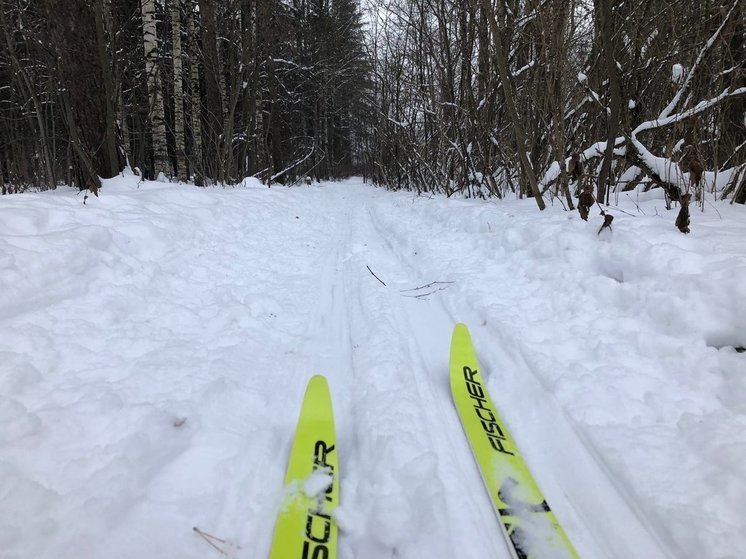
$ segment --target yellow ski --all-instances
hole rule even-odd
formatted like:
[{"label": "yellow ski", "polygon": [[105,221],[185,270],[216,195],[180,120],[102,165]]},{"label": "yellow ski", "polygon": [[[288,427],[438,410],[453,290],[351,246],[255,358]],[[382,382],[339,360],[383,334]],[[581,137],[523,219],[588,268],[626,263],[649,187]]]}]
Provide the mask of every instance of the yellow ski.
[{"label": "yellow ski", "polygon": [[339,469],[331,398],[326,378],[318,374],[309,381],[300,413],[285,479],[285,496],[276,523],[270,559],[337,559],[337,526],[331,514],[339,503]]},{"label": "yellow ski", "polygon": [[457,324],[453,333],[451,346],[450,379],[452,395],[466,435],[497,514],[511,553],[515,559],[578,559],[577,553],[546,501],[500,417],[488,393],[475,353],[467,327],[463,324]]}]

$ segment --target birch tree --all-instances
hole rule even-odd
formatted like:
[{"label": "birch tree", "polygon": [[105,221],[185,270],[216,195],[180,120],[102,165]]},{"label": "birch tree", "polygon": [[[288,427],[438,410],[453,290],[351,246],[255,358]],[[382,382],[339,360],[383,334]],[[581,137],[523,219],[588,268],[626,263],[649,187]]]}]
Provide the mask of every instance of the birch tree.
[{"label": "birch tree", "polygon": [[169,170],[166,137],[166,128],[163,95],[160,74],[160,58],[156,22],[156,11],[155,0],[141,0],[142,24],[142,34],[145,57],[145,68],[147,79],[147,87],[149,99],[149,108],[148,113],[151,126],[152,156],[150,171],[154,180],[161,173],[170,174]]}]

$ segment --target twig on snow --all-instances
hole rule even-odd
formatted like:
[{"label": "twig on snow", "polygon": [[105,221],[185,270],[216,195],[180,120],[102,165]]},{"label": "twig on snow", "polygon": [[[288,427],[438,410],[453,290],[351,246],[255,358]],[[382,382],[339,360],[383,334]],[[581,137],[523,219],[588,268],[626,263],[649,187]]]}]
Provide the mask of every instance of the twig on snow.
[{"label": "twig on snow", "polygon": [[[602,211],[601,215],[602,215],[606,212],[613,211],[617,211],[633,217],[638,217],[638,216],[634,214],[621,209],[617,207],[610,207],[610,206],[605,209],[605,211],[602,207]],[[600,204],[599,207],[601,207]]]},{"label": "twig on snow", "polygon": [[718,215],[721,221],[723,220],[722,216],[716,206],[711,203],[708,199],[707,202],[710,205],[710,207],[711,205]]},{"label": "twig on snow", "polygon": [[223,555],[228,557],[228,554],[225,550],[218,546],[216,542],[226,545],[230,545],[227,541],[219,538],[203,531],[196,526],[192,529],[199,535],[211,546]]},{"label": "twig on snow", "polygon": [[404,293],[406,292],[415,291],[428,288],[435,285],[453,284],[455,282],[449,281],[434,281],[427,284],[417,287],[409,289],[400,290],[400,292]]},{"label": "twig on snow", "polygon": [[428,292],[427,292],[414,295],[408,294],[402,294],[403,297],[415,298],[420,299],[426,299],[431,295],[440,291],[447,289],[447,287],[441,287]]},{"label": "twig on snow", "polygon": [[372,271],[370,267],[366,265],[366,267],[371,274],[384,286],[386,286],[386,284]]},{"label": "twig on snow", "polygon": [[635,205],[638,211],[639,212],[640,212],[644,215],[646,215],[644,211],[642,210],[637,202],[631,198],[631,197],[627,192],[626,195]]}]

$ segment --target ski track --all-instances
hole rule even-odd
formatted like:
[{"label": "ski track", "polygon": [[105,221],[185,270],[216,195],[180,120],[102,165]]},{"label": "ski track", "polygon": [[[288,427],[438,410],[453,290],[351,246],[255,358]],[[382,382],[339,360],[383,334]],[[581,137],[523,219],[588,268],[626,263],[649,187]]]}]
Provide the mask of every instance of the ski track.
[{"label": "ski track", "polygon": [[[687,554],[637,506],[636,496],[586,434],[558,404],[550,379],[535,373],[536,359],[513,329],[520,312],[531,312],[531,301],[484,304],[485,279],[473,286],[468,277],[489,274],[475,258],[461,258],[466,243],[476,243],[480,256],[497,241],[473,233],[500,221],[492,205],[472,222],[432,223],[425,198],[376,190],[348,181],[322,187],[204,192],[157,186],[148,195],[126,192],[105,193],[82,212],[76,199],[58,196],[58,213],[40,214],[20,207],[15,222],[20,231],[0,241],[34,256],[12,262],[2,305],[2,404],[18,417],[10,433],[21,440],[0,463],[0,497],[22,503],[16,523],[0,515],[0,549],[8,547],[7,559],[170,557],[199,558],[218,556],[192,529],[193,525],[217,537],[226,556],[236,559],[266,558],[281,497],[286,464],[306,383],[314,373],[329,379],[335,413],[341,480],[339,559],[509,559],[510,555],[451,400],[448,373],[450,337],[455,322],[467,322],[492,396],[535,477],[581,557],[662,559]],[[494,258],[519,241],[507,230]],[[171,231],[175,218],[191,227],[185,236]],[[452,200],[453,211],[468,207],[473,218],[474,204]],[[157,200],[158,189],[169,190],[169,206]],[[21,228],[30,227],[37,235],[22,236]],[[431,247],[427,235],[441,236]],[[452,282],[420,288],[433,281]]]},{"label": "ski track", "polygon": [[[511,433],[520,441],[524,433],[534,440],[546,441],[542,453],[532,447],[522,450],[548,501],[569,534],[581,557],[616,557],[620,559],[635,556],[643,556],[650,559],[670,557],[669,553],[646,528],[644,521],[628,499],[596,460],[592,449],[572,428],[563,412],[530,371],[525,362],[508,349],[517,345],[496,326],[489,326],[490,336],[475,336],[476,351],[482,356],[482,367],[494,362],[495,368],[487,368],[505,375],[524,375],[520,384],[521,400],[533,402],[535,409],[524,410]],[[419,362],[424,364],[428,353],[434,357],[449,346],[452,325],[461,321],[483,325],[487,322],[462,294],[449,297],[448,305],[442,300],[454,292],[447,288],[423,299],[409,299],[403,318],[404,329],[415,343],[413,354],[419,354]],[[432,281],[448,281],[447,276],[426,278],[416,276],[416,268],[405,254],[407,245],[421,243],[413,213],[405,211],[399,216],[388,215],[385,224],[378,224],[375,229],[389,251],[400,263],[400,267],[414,273],[415,285],[424,285]],[[444,433],[453,434],[445,444],[441,444],[439,456],[449,456],[453,435],[463,440],[457,456],[471,458],[458,418],[450,401],[450,389],[447,382],[447,360],[440,356],[442,393],[447,396],[445,413],[442,398],[437,398],[439,411],[432,419],[441,422]],[[473,494],[482,483],[475,462],[457,465],[461,472],[471,470],[475,475],[467,476],[462,491]],[[590,499],[585,491],[567,495],[558,484],[563,482],[567,488],[589,486],[597,493],[605,495],[604,500]],[[602,533],[587,531],[582,528],[597,525],[598,518],[605,520],[600,526],[624,526],[624,533]],[[492,395],[499,410],[510,409],[511,402],[494,389],[496,382],[491,382]],[[484,501],[468,508],[478,511],[491,508],[491,503],[483,490]],[[495,546],[509,558],[504,541],[496,541]],[[386,213],[370,211],[373,221]],[[489,556],[502,556],[494,548],[487,552]],[[444,417],[449,417],[450,430],[445,428]],[[552,464],[553,468],[531,466],[537,464]],[[420,383],[429,387],[432,395],[433,382]],[[495,533],[493,522],[486,530]],[[547,415],[551,415],[555,420],[547,423]],[[483,557],[485,552],[478,552],[474,557]],[[481,519],[495,520],[482,514]],[[460,506],[449,510],[464,510]],[[443,255],[446,264],[449,256]]]},{"label": "ski track", "polygon": [[[386,257],[395,263],[393,267],[401,273],[395,284],[389,285],[389,298],[392,308],[398,309],[397,316],[399,334],[408,340],[407,355],[411,373],[419,398],[422,413],[428,418],[428,425],[439,425],[430,431],[433,445],[439,460],[438,467],[441,479],[460,480],[459,484],[447,483],[445,499],[449,505],[444,508],[449,514],[442,528],[459,535],[477,533],[468,552],[460,546],[462,557],[510,557],[492,515],[478,514],[478,511],[490,510],[492,505],[485,491],[470,491],[475,484],[479,487],[482,483],[451,398],[449,379],[449,350],[454,318],[436,298],[432,301],[405,296],[428,282],[404,257],[402,253],[390,240],[396,236],[393,228],[384,230],[380,224],[378,210],[368,206],[368,216],[372,229],[371,238],[376,239]],[[474,514],[463,514],[462,511],[473,511]]]}]

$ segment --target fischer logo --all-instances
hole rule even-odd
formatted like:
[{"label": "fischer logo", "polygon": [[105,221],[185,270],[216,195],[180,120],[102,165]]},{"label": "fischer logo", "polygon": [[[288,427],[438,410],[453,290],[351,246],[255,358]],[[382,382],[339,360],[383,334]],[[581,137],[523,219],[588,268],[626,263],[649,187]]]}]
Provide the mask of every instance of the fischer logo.
[{"label": "fischer logo", "polygon": [[501,453],[513,456],[514,453],[506,449],[504,445],[506,438],[501,428],[497,422],[497,417],[487,404],[487,398],[480,382],[475,377],[479,374],[477,370],[464,365],[463,370],[466,387],[470,397],[474,402],[474,409],[484,431],[493,449]]},{"label": "fischer logo", "polygon": [[324,512],[324,503],[331,503],[331,497],[336,479],[333,465],[327,462],[328,455],[335,450],[334,445],[328,445],[323,441],[319,440],[315,443],[314,452],[314,463],[313,472],[322,469],[329,471],[332,477],[332,482],[325,492],[324,496],[318,499],[315,507],[309,508],[307,512],[303,546],[301,559],[329,559],[331,553],[328,546],[331,535],[332,522],[330,515]]}]

